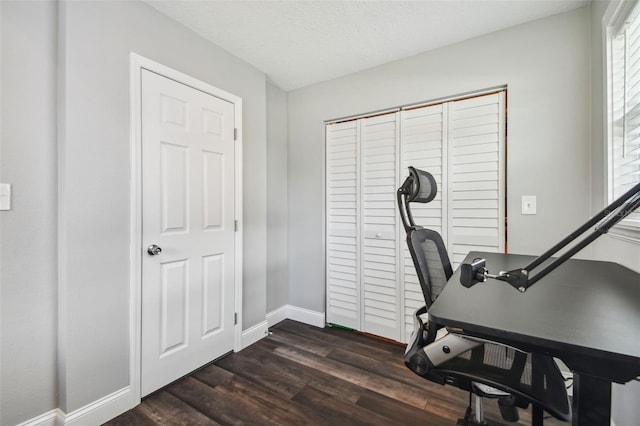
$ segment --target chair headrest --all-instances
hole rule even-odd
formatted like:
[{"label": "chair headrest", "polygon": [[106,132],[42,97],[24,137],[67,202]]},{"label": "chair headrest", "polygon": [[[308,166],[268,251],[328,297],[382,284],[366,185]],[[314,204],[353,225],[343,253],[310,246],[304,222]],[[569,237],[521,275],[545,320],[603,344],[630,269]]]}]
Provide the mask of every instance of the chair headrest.
[{"label": "chair headrest", "polygon": [[409,176],[412,180],[407,197],[407,202],[412,202],[427,203],[433,200],[437,193],[437,185],[435,179],[430,173],[410,166],[409,168],[410,176]]}]

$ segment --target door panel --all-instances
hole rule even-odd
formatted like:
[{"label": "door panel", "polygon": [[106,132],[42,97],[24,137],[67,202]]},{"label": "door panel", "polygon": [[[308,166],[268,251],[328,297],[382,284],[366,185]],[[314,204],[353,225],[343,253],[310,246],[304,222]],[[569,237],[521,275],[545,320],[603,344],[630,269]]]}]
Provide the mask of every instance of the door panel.
[{"label": "door panel", "polygon": [[504,220],[505,216],[504,173],[505,116],[504,92],[449,103],[449,148],[448,153],[449,171],[448,182],[449,215],[447,248],[453,266],[455,269],[471,250],[495,252],[505,252],[505,237]]},{"label": "door panel", "polygon": [[[397,146],[399,138],[398,113],[393,113],[361,120],[361,189],[363,197],[361,222],[362,234],[362,256],[361,271],[363,288],[361,292],[363,315],[362,331],[400,341],[401,306],[398,270],[398,259],[396,211],[394,204],[398,181],[397,174]],[[372,249],[380,246],[386,243],[387,251],[374,253]]]},{"label": "door panel", "polygon": [[223,268],[224,262],[224,254],[217,254],[210,256],[204,257],[203,262],[203,299],[203,337],[207,337],[219,330],[223,323],[221,313],[222,311],[221,306],[225,296],[224,291],[224,272]]},{"label": "door panel", "polygon": [[[402,139],[402,169],[400,170],[401,180],[408,176],[408,166],[429,171],[434,177],[438,186],[438,193],[433,201],[427,204],[413,203],[411,209],[416,222],[440,233],[446,242],[446,207],[443,211],[442,195],[443,187],[446,183],[446,176],[443,177],[443,167],[446,174],[446,127],[442,124],[447,121],[446,112],[441,104],[402,111],[401,115]],[[404,243],[403,245],[405,264],[409,265],[405,277],[412,284],[418,283],[408,249]],[[413,312],[408,312],[406,319],[407,330],[411,330],[413,326]],[[412,285],[410,291],[418,290],[420,298],[423,292]],[[404,232],[400,233],[404,236]]]},{"label": "door panel", "polygon": [[[142,267],[142,327],[141,346],[142,396],[146,395],[232,350],[234,341],[234,150],[234,104],[143,69],[142,74]],[[163,250],[157,255],[149,255],[146,248],[154,243]]]},{"label": "door panel", "polygon": [[188,279],[188,261],[179,261],[161,264],[160,322],[161,340],[161,356],[165,355],[169,352],[179,349],[188,345],[187,338],[188,316],[188,291],[189,286]]},{"label": "door panel", "polygon": [[219,153],[205,151],[203,158],[203,179],[202,183],[204,198],[203,202],[204,208],[204,228],[209,230],[214,229],[220,229],[223,223],[224,204],[221,201],[224,188],[224,179],[225,157]]},{"label": "door panel", "polygon": [[327,262],[326,266],[327,292],[327,322],[356,329],[360,329],[360,282],[358,265],[359,261],[359,232],[358,218],[359,214],[358,201],[359,194],[358,167],[358,128],[356,120],[327,126],[326,140],[327,162],[326,190],[327,194]]},{"label": "door panel", "polygon": [[162,181],[161,185],[162,211],[162,229],[163,233],[170,232],[183,232],[187,231],[189,214],[188,209],[188,174],[187,163],[189,154],[188,147],[175,145],[164,142],[160,142],[161,158],[161,177]]}]

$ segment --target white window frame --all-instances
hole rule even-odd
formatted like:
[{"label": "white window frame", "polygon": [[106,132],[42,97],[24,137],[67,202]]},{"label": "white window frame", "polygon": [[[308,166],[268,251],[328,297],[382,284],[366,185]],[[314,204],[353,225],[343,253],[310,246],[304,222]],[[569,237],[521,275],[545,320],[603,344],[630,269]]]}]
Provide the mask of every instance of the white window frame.
[{"label": "white window frame", "polygon": [[[603,21],[605,31],[606,85],[606,112],[607,116],[606,127],[607,142],[606,147],[605,204],[609,204],[615,199],[613,193],[614,184],[613,145],[618,139],[615,129],[614,120],[614,89],[613,85],[614,71],[613,57],[615,48],[616,38],[622,31],[626,22],[634,12],[637,12],[640,7],[638,0],[627,2],[612,2],[605,14]],[[636,212],[620,222],[608,232],[613,236],[640,244],[640,213]]]}]

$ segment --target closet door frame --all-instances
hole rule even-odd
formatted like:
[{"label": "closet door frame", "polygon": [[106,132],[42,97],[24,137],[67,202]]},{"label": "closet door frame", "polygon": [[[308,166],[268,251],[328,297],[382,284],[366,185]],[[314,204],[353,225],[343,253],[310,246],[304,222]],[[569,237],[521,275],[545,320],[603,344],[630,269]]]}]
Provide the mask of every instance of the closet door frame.
[{"label": "closet door frame", "polygon": [[[403,124],[404,114],[411,110],[438,105],[442,105],[441,170],[441,181],[438,189],[441,200],[441,233],[449,251],[453,246],[453,225],[454,219],[449,217],[453,208],[451,181],[454,173],[451,156],[452,152],[451,105],[455,102],[490,95],[498,94],[500,99],[499,114],[498,193],[498,252],[506,252],[506,169],[507,165],[506,150],[506,87],[499,87],[462,96],[449,98],[427,103],[352,117],[337,121],[325,122],[324,130],[325,134],[323,194],[325,207],[323,211],[323,240],[325,257],[326,309],[326,322],[333,323],[364,331],[365,325],[364,292],[363,272],[364,268],[363,252],[364,246],[364,191],[362,132],[362,124],[364,119],[392,113],[396,113],[395,164],[395,178],[396,190],[407,176],[407,171],[403,169],[405,150],[405,138]],[[330,126],[354,120],[356,129],[356,221],[355,230],[356,270],[355,287],[357,302],[356,322],[352,324],[341,324],[332,320],[331,310],[330,259],[330,202],[331,180],[328,137]],[[403,250],[406,243],[406,235],[398,216],[394,190],[395,230],[396,282],[395,295],[398,312],[396,337],[399,341],[406,342],[410,332],[406,325],[407,311],[407,304],[405,268],[414,266],[411,261],[406,261]],[[453,252],[450,256],[453,263]]]}]

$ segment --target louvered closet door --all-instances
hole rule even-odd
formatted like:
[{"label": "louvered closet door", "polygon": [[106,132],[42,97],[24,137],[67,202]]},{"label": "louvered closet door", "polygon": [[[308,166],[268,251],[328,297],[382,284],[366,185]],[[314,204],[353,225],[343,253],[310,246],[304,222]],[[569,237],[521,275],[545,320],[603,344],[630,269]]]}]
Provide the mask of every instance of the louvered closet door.
[{"label": "louvered closet door", "polygon": [[359,210],[358,130],[359,125],[357,121],[351,121],[326,126],[326,157],[327,253],[326,275],[327,283],[327,322],[360,330],[360,304],[359,245],[360,232],[358,220]]},{"label": "louvered closet door", "polygon": [[413,312],[424,304],[424,299],[406,243],[406,235],[400,224],[395,198],[396,190],[408,174],[407,166],[411,166],[428,171],[435,177],[439,191],[435,199],[427,205],[416,203],[411,206],[416,223],[439,232],[445,241],[454,269],[471,250],[496,252],[505,250],[505,216],[504,169],[505,115],[504,92],[454,101],[326,126],[327,183],[327,321],[392,339],[406,341],[413,327]]},{"label": "louvered closet door", "polygon": [[[438,193],[435,199],[428,204],[412,203],[411,208],[416,223],[441,233],[446,243],[447,222],[446,205],[442,194],[446,194],[446,178],[446,149],[444,142],[446,138],[446,114],[442,104],[401,111],[402,163],[400,174],[402,182],[408,175],[408,167],[410,166],[430,172],[434,177],[438,186]],[[404,294],[405,310],[404,315],[405,341],[413,329],[413,313],[425,304],[424,298],[406,242],[406,233],[401,229],[401,237],[399,242],[402,247],[402,267],[404,282]]]},{"label": "louvered closet door", "polygon": [[454,269],[460,264],[469,251],[476,250],[492,252],[503,252],[505,248],[504,222],[505,218],[504,169],[505,109],[504,104],[504,92],[449,103],[448,155],[449,159],[448,182],[449,217],[448,232],[448,249]]},{"label": "louvered closet door", "polygon": [[398,113],[393,113],[361,120],[361,149],[362,233],[361,295],[362,305],[362,331],[400,341],[401,313],[398,259],[397,218],[395,202],[395,194],[398,186],[396,146],[399,134]]}]

